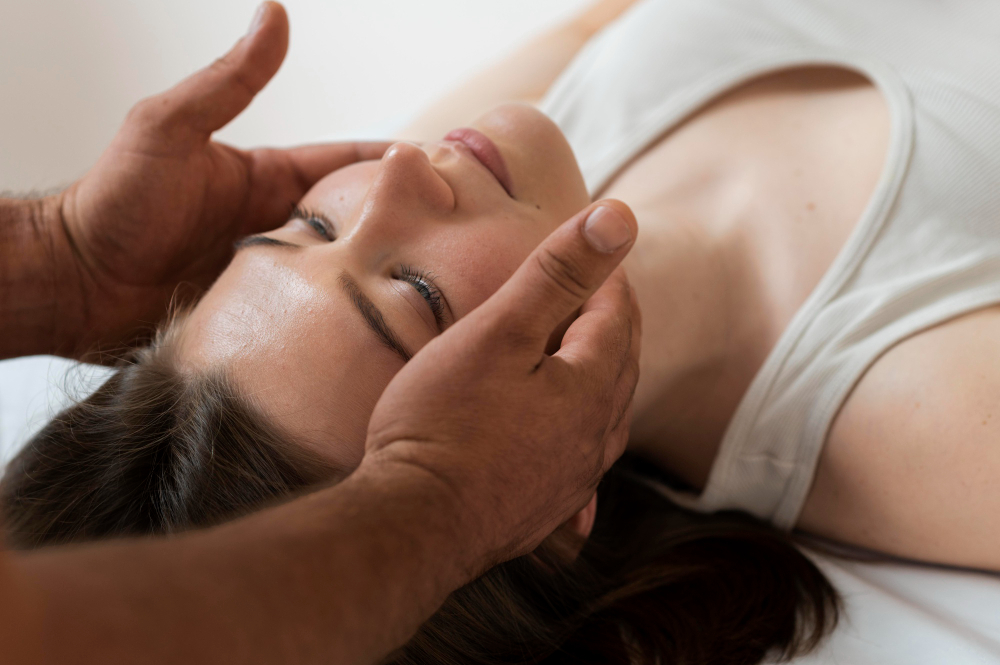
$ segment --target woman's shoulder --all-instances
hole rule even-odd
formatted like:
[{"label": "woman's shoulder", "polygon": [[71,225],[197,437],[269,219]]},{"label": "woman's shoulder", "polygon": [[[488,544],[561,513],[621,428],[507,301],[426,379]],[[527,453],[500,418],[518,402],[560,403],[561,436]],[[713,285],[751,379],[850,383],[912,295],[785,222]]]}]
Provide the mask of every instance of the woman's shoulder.
[{"label": "woman's shoulder", "polygon": [[847,399],[834,422],[800,520],[800,527],[838,540],[905,557],[958,566],[1000,570],[1000,489],[996,479],[1000,477],[1000,354],[996,353],[1000,334],[1000,306],[995,305],[953,319],[907,338],[882,355],[867,371]]}]

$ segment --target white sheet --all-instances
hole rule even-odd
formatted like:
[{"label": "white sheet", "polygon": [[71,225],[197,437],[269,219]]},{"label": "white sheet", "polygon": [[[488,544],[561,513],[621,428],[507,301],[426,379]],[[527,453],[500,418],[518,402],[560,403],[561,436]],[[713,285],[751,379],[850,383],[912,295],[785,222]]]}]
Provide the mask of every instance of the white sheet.
[{"label": "white sheet", "polygon": [[106,368],[82,364],[51,356],[33,356],[0,362],[0,469],[4,466],[30,434],[39,428],[59,410],[71,402],[74,396],[80,397],[97,387],[110,370]]},{"label": "white sheet", "polygon": [[[813,556],[845,598],[846,615],[834,634],[813,653],[795,660],[794,665],[1000,665],[1000,576],[896,563],[879,564],[855,562],[819,555]],[[48,356],[0,362],[0,464],[6,461],[22,441],[74,395],[82,395],[106,375],[107,369],[84,366]]]},{"label": "white sheet", "polygon": [[794,661],[798,665],[1000,665],[1000,576],[898,563],[861,563],[825,556],[813,556],[844,598],[846,610],[843,620],[834,633],[817,651]]}]

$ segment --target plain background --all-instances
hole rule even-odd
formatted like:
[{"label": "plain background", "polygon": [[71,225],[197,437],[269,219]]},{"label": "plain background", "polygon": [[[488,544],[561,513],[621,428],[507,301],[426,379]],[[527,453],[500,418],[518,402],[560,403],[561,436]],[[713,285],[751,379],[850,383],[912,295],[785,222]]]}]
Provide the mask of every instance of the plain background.
[{"label": "plain background", "polygon": [[[253,0],[0,0],[0,191],[21,192],[67,185],[86,171],[112,137],[128,109],[141,98],[164,89],[223,54],[247,29],[257,4]],[[431,101],[454,84],[521,41],[589,4],[585,0],[286,0],[292,28],[290,50],[282,70],[245,113],[218,136],[239,147],[298,144],[326,136],[353,136],[387,126]]]},{"label": "plain background", "polygon": [[[85,172],[112,138],[128,109],[139,99],[167,88],[222,55],[246,31],[257,6],[253,0],[0,0],[0,191],[25,192],[65,186]],[[376,138],[468,76],[533,35],[588,5],[587,0],[286,0],[292,30],[290,49],[282,69],[243,115],[217,135],[219,139],[241,147],[300,144],[332,136]],[[0,467],[32,429],[41,425],[72,395],[84,394],[102,373],[47,357],[0,362]]]}]

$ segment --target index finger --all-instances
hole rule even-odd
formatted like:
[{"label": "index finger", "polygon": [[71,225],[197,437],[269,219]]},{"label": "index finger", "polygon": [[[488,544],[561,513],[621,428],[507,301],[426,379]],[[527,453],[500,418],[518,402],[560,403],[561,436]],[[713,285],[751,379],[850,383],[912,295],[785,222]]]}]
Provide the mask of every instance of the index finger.
[{"label": "index finger", "polygon": [[630,393],[638,377],[638,363],[641,339],[641,312],[624,270],[620,266],[612,273],[601,287],[584,304],[578,317],[567,330],[559,350],[552,356],[561,360],[610,387],[618,394],[625,390]]},{"label": "index finger", "polygon": [[562,363],[573,376],[573,381],[588,387],[588,392],[593,399],[593,405],[607,420],[602,472],[607,470],[624,451],[627,444],[631,418],[631,403],[638,382],[642,322],[638,302],[622,268],[618,268],[584,305],[579,316],[567,331],[561,347],[549,360]]},{"label": "index finger", "polygon": [[245,234],[257,233],[271,230],[285,221],[292,206],[302,198],[316,182],[332,172],[356,162],[380,158],[391,142],[344,142],[327,144],[311,145],[287,149],[257,149],[244,153],[249,170],[250,199],[245,207],[246,213],[241,230]]},{"label": "index finger", "polygon": [[280,151],[288,161],[289,166],[299,179],[301,185],[308,189],[319,180],[334,171],[357,162],[381,159],[386,150],[393,144],[389,141],[357,141],[307,145]]}]

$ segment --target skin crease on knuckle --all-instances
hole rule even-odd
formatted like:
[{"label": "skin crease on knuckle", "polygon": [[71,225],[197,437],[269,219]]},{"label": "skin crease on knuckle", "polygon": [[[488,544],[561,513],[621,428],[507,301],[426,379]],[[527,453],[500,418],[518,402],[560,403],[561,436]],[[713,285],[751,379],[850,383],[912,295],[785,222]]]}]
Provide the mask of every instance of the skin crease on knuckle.
[{"label": "skin crease on knuckle", "polygon": [[569,297],[574,300],[581,298],[583,294],[588,293],[588,288],[581,276],[584,272],[582,266],[570,257],[561,257],[548,250],[544,250],[537,255],[537,260],[540,268],[550,279],[553,285],[566,292]]},{"label": "skin crease on knuckle", "polygon": [[[571,150],[558,128],[542,114],[526,105],[504,105],[486,114],[470,125],[495,143],[510,174],[509,189],[463,145],[454,141],[394,144],[380,161],[365,161],[337,170],[319,181],[305,196],[286,225],[244,242],[231,263],[183,321],[177,344],[182,371],[194,374],[220,370],[270,418],[300,444],[327,458],[335,468],[354,469],[363,458],[371,413],[388,383],[412,355],[495,293],[546,237],[591,202]],[[501,343],[525,344],[515,331],[506,330]],[[557,382],[559,389],[579,392],[570,381]],[[569,417],[566,426],[581,427]],[[582,405],[570,401],[573,412]]]}]

